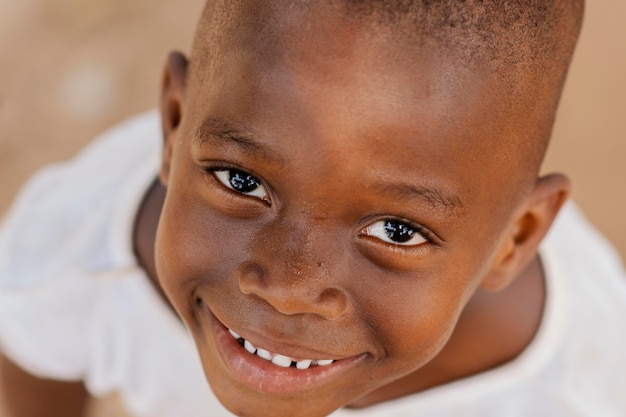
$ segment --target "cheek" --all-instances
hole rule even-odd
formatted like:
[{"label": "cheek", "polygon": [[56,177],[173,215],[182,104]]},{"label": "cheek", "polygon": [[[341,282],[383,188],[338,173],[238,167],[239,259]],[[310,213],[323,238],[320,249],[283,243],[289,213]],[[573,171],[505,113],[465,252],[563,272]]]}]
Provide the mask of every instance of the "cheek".
[{"label": "cheek", "polygon": [[388,377],[396,378],[409,373],[422,366],[436,355],[443,347],[453,331],[464,305],[474,291],[471,278],[461,275],[451,268],[434,268],[411,276],[396,277],[387,281],[375,283],[366,294],[365,290],[358,296],[363,302],[361,310],[366,311],[370,326],[376,333],[385,350]]},{"label": "cheek", "polygon": [[228,286],[234,284],[233,280],[227,279],[229,272],[245,259],[250,236],[249,229],[240,222],[232,222],[216,211],[212,210],[197,197],[184,187],[170,187],[161,216],[156,241],[156,264],[159,281],[169,299],[186,322],[192,317],[196,289],[210,284],[214,291],[227,293]]}]

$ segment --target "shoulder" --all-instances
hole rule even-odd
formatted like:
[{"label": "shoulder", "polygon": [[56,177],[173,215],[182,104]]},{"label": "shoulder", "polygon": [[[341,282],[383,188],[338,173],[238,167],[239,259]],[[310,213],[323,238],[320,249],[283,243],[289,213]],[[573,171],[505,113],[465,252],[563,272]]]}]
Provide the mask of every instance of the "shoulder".
[{"label": "shoulder", "polygon": [[159,122],[154,113],[129,120],[98,137],[71,160],[43,168],[25,185],[6,217],[0,231],[0,349],[14,362],[32,374],[45,377],[74,380],[81,379],[90,363],[89,341],[102,333],[112,321],[124,322],[98,310],[116,303],[127,294],[137,294],[136,290],[126,288],[141,282],[128,272],[119,275],[123,280],[102,279],[108,273],[122,270],[131,271],[135,264],[130,239],[135,210],[148,184],[155,177],[160,147]]},{"label": "shoulder", "polygon": [[142,198],[142,191],[155,176],[158,165],[160,144],[159,121],[156,113],[149,113],[124,122],[99,136],[71,160],[45,167],[36,173],[20,192],[4,221],[0,237],[0,286],[27,286],[43,278],[42,269],[70,258],[80,258],[82,264],[114,262],[116,249],[107,247],[117,223],[130,221],[118,218],[123,215],[130,216],[135,200]]},{"label": "shoulder", "polygon": [[613,270],[623,272],[623,265],[619,255],[610,242],[594,227],[575,203],[569,202],[564,206],[547,236],[543,246],[556,251],[562,255],[581,255],[569,261],[594,264]]},{"label": "shoulder", "polygon": [[[563,306],[568,305],[575,301],[581,303],[576,310],[593,314],[600,314],[603,309],[594,309],[598,302],[626,313],[626,271],[617,250],[587,219],[575,204],[569,203],[563,209],[541,247],[541,252],[547,274],[553,280],[555,296],[564,298]],[[573,309],[568,309],[568,313],[575,313]]]},{"label": "shoulder", "polygon": [[543,340],[555,342],[548,363],[538,377],[551,386],[552,394],[559,393],[561,402],[578,411],[579,415],[625,415],[626,403],[620,399],[626,380],[626,357],[623,352],[626,344],[623,319],[626,315],[626,273],[618,253],[602,234],[595,229],[576,206],[570,203],[564,209],[542,247],[542,255],[547,278],[548,304],[544,313],[550,325],[544,327]]}]

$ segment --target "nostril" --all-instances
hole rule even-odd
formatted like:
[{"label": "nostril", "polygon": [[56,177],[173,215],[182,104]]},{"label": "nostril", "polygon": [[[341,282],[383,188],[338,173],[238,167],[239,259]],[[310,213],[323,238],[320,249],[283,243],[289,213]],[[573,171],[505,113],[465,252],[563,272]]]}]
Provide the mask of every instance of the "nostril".
[{"label": "nostril", "polygon": [[[345,293],[337,288],[330,286],[329,277],[321,277],[319,272],[315,274],[303,273],[295,277],[292,269],[290,274],[280,274],[277,270],[270,273],[259,263],[249,261],[240,265],[235,272],[237,277],[239,288],[242,294],[256,297],[263,300],[279,312],[286,315],[305,314],[314,314],[329,320],[335,320],[344,315],[348,307],[348,300]],[[307,272],[312,272],[313,268],[308,268]]]}]

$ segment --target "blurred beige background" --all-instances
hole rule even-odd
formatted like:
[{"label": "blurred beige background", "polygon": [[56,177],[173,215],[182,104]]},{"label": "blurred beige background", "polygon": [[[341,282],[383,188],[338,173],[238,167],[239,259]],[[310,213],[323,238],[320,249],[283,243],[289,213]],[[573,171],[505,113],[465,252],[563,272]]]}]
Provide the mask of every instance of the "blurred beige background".
[{"label": "blurred beige background", "polygon": [[[174,49],[189,50],[193,30],[204,0],[0,0],[0,213],[5,210],[23,182],[42,164],[70,157],[85,143],[106,128],[130,115],[150,109],[156,105],[162,65],[168,51]],[[588,2],[583,34],[575,58],[562,102],[552,144],[544,171],[565,171],[574,181],[574,197],[591,219],[617,245],[622,257],[626,257],[626,32],[626,0],[596,0]],[[96,404],[96,415],[115,416],[115,399]]]}]

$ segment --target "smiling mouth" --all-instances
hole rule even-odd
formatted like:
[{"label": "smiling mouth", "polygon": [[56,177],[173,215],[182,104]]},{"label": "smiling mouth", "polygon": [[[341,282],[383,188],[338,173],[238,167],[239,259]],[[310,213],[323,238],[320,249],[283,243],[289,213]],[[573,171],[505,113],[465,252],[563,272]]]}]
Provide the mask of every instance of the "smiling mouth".
[{"label": "smiling mouth", "polygon": [[274,353],[260,347],[253,345],[250,341],[246,340],[232,330],[228,329],[229,332],[234,339],[248,352],[253,355],[255,355],[279,367],[284,368],[292,367],[301,370],[305,370],[311,367],[319,366],[322,367],[330,365],[336,361],[333,359],[325,359],[321,360],[307,359],[297,359],[278,353]]},{"label": "smiling mouth", "polygon": [[316,359],[290,356],[283,353],[268,350],[244,338],[234,331],[230,329],[215,316],[209,307],[205,304],[206,316],[209,320],[207,330],[214,335],[218,354],[232,377],[256,391],[281,395],[302,393],[330,383],[352,371],[368,357],[367,353],[358,354],[349,357]]}]

